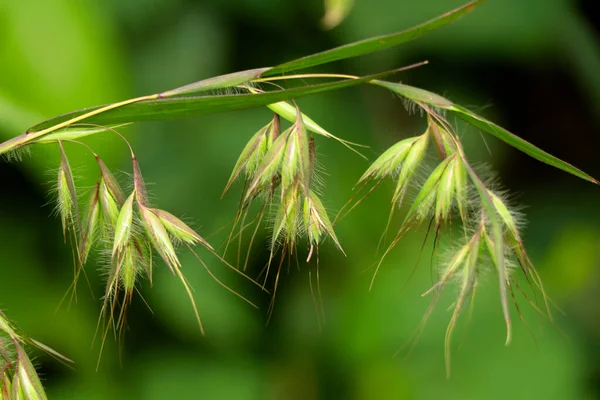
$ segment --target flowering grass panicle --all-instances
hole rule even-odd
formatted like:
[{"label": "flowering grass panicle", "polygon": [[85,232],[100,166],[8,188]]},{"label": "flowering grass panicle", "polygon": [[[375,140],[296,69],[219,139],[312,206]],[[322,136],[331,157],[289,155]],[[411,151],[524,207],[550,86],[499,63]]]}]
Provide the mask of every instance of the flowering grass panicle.
[{"label": "flowering grass panicle", "polygon": [[[365,172],[358,183],[364,185],[372,180],[377,182],[388,176],[398,176],[398,182],[392,200],[395,204],[404,198],[406,187],[405,178],[411,176],[403,173],[406,163],[414,172],[427,149],[426,138],[431,138],[441,160],[418,189],[398,232],[377,263],[371,286],[385,258],[409,229],[429,219],[435,224],[436,244],[439,240],[440,227],[452,221],[452,217],[456,212],[463,226],[464,244],[456,250],[435,284],[425,294],[434,293],[434,298],[417,331],[417,339],[444,288],[453,281],[458,287],[458,295],[446,333],[446,365],[449,374],[451,339],[458,318],[467,303],[471,302],[480,283],[480,276],[487,270],[496,270],[500,287],[500,297],[507,328],[507,344],[511,336],[511,324],[507,299],[512,298],[521,318],[514,291],[522,293],[535,310],[551,319],[549,303],[540,278],[526,253],[519,232],[519,221],[516,213],[512,211],[498,193],[490,190],[469,164],[458,136],[451,125],[440,113],[425,105],[415,102],[427,114],[428,130],[420,137],[402,140],[385,151]],[[542,311],[519,287],[514,276],[514,265],[519,265],[524,276],[532,288],[541,292],[547,311]],[[419,147],[414,146],[420,142],[425,144]]]},{"label": "flowering grass panicle", "polygon": [[[177,248],[186,246],[216,282],[254,306],[250,301],[230,289],[217,279],[194,249],[199,245],[233,270],[264,289],[275,254],[280,253],[269,312],[271,316],[284,259],[293,255],[298,260],[297,246],[307,244],[307,264],[315,252],[318,285],[319,247],[327,237],[343,252],[341,243],[334,230],[335,222],[349,213],[385,179],[392,178],[396,184],[391,197],[392,207],[380,243],[387,244],[373,275],[371,287],[382,263],[406,232],[429,220],[435,231],[434,252],[438,251],[443,226],[452,233],[451,256],[430,290],[434,297],[418,329],[419,334],[442,292],[450,283],[458,286],[458,294],[446,333],[446,364],[450,370],[450,344],[457,321],[467,304],[471,303],[486,271],[496,271],[500,292],[500,301],[507,329],[507,344],[510,340],[511,326],[508,299],[521,292],[537,311],[551,319],[549,303],[540,279],[527,254],[520,233],[520,220],[503,196],[489,185],[471,166],[454,127],[445,117],[451,115],[489,133],[538,160],[595,184],[600,183],[588,174],[538,148],[495,124],[446,98],[423,89],[384,80],[393,73],[424,65],[426,61],[383,73],[366,76],[325,73],[296,73],[300,70],[383,50],[415,38],[449,23],[481,4],[484,0],[474,0],[467,4],[419,26],[384,36],[370,38],[271,67],[246,70],[210,78],[170,90],[64,114],[43,122],[0,144],[0,155],[10,158],[36,144],[59,145],[60,157],[56,186],[57,213],[60,217],[65,241],[68,235],[73,242],[77,267],[72,287],[74,295],[78,277],[95,253],[104,256],[106,283],[102,312],[106,326],[102,343],[111,327],[123,331],[126,310],[140,279],[147,278],[152,284],[153,254],[157,253],[182,283],[191,301],[198,324],[203,329],[190,286],[183,274]],[[274,114],[273,119],[255,133],[241,152],[223,192],[228,192],[236,179],[244,180],[244,186],[232,229],[220,254],[194,230],[171,213],[155,207],[150,203],[138,161],[129,143],[116,129],[134,122],[165,119],[245,108],[266,105]],[[398,141],[375,160],[358,181],[358,189],[332,223],[319,193],[315,137],[334,139],[358,154],[357,145],[333,135],[300,110],[294,102],[299,97],[353,86],[367,84],[385,88],[404,99],[410,107],[427,116],[427,128],[421,135]],[[56,356],[53,351],[21,334],[0,314],[0,398],[45,398],[38,377],[21,347],[32,343]],[[257,231],[264,223],[266,214],[272,217],[268,224],[270,229],[269,259],[259,277],[265,272],[265,281],[260,285],[223,259],[230,244],[238,239],[237,267],[240,263],[244,231],[254,224],[243,267],[245,271]],[[117,134],[130,148],[133,176],[133,189],[126,193],[105,163],[84,141],[88,135]],[[92,152],[99,168],[98,180],[91,190],[85,207],[79,206],[75,181],[64,146],[67,142],[83,146]],[[415,185],[415,193],[394,239],[387,243],[387,233],[396,210],[400,209]],[[546,308],[543,312],[516,283],[521,273],[533,289],[541,291]],[[435,147],[439,160],[422,183],[416,178],[431,147]],[[275,81],[320,79],[327,82],[299,85],[286,89]],[[462,224],[461,237],[454,241],[453,220]],[[278,88],[267,92],[257,86],[266,83]],[[338,1],[343,7],[336,10],[338,16],[352,2]],[[251,221],[246,222],[256,202],[259,209]]]}]

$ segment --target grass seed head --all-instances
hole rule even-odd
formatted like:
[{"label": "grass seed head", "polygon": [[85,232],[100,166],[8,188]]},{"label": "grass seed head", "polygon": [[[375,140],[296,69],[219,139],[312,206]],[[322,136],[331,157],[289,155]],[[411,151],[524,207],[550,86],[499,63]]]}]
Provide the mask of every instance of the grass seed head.
[{"label": "grass seed head", "polygon": [[116,223],[112,253],[113,258],[116,254],[124,249],[129,242],[132,230],[133,218],[133,203],[136,192],[134,191],[127,199],[121,208]]}]

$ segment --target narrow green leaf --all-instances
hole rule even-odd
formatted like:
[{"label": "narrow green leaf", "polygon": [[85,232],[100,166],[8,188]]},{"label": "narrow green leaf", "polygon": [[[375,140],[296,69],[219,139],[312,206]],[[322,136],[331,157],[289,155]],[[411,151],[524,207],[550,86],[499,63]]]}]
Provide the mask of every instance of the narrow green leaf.
[{"label": "narrow green leaf", "polygon": [[[401,69],[365,76],[358,79],[349,79],[288,89],[255,94],[217,95],[194,96],[166,99],[147,100],[122,106],[90,117],[85,119],[85,123],[104,125],[109,125],[143,121],[150,121],[165,120],[212,113],[229,111],[266,105],[310,95],[354,86],[387,76]],[[102,105],[75,111],[52,118],[28,129],[28,133],[17,137],[0,145],[0,154],[22,143],[27,143],[27,135],[43,130],[106,106]]]},{"label": "narrow green leaf", "polygon": [[485,0],[474,0],[465,5],[426,22],[409,29],[395,33],[371,38],[359,41],[315,54],[303,57],[299,59],[284,63],[274,67],[262,74],[262,76],[268,76],[286,73],[315,66],[329,63],[335,61],[364,55],[384,50],[418,38],[425,35],[450,23],[469,12],[480,4]]},{"label": "narrow green leaf", "polygon": [[449,110],[452,111],[459,117],[471,124],[491,134],[515,148],[540,161],[555,167],[583,179],[596,184],[600,183],[591,176],[581,170],[570,164],[557,158],[533,145],[492,122],[482,117],[477,115],[462,107],[454,104]]},{"label": "narrow green leaf", "polygon": [[397,83],[378,81],[373,81],[372,83],[386,88],[410,100],[441,108],[450,111],[470,124],[491,134],[513,147],[540,161],[550,165],[583,179],[593,183],[600,184],[596,179],[570,164],[557,158],[533,145],[492,122],[443,97],[431,92],[421,89]]}]

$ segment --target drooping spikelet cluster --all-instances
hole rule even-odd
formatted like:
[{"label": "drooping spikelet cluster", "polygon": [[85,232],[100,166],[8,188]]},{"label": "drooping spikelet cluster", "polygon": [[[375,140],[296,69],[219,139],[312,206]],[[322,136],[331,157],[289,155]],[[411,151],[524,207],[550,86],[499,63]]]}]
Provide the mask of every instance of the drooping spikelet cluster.
[{"label": "drooping spikelet cluster", "polygon": [[[75,244],[78,268],[76,272],[76,281],[89,257],[92,249],[96,248],[105,261],[106,283],[102,315],[108,318],[107,325],[120,329],[124,326],[127,305],[131,300],[140,278],[144,277],[152,283],[153,267],[153,253],[158,254],[171,270],[181,281],[190,299],[201,331],[204,332],[190,287],[181,270],[181,266],[176,249],[179,244],[188,247],[217,282],[224,286],[208,269],[206,265],[193,250],[192,246],[199,244],[222,260],[215,252],[212,246],[190,227],[181,220],[167,211],[152,207],[149,202],[145,184],[137,159],[132,151],[133,190],[127,195],[104,161],[96,153],[93,153],[101,175],[90,193],[84,214],[80,217],[76,190],[72,172],[61,140],[58,140],[61,153],[61,161],[58,173],[57,198],[57,210],[63,225],[64,232],[70,232]],[[83,143],[69,139],[69,142]],[[254,305],[242,297],[247,302]]]},{"label": "drooping spikelet cluster", "polygon": [[52,349],[30,338],[24,333],[0,311],[0,400],[46,400],[47,398],[44,388],[30,358],[25,350],[25,346],[30,346],[37,347],[63,362],[73,362]]},{"label": "drooping spikelet cluster", "polygon": [[434,293],[432,303],[423,320],[423,325],[428,318],[441,293],[450,282],[456,282],[459,293],[446,334],[446,356],[448,372],[450,367],[450,343],[456,321],[467,303],[473,298],[483,272],[491,269],[496,271],[500,288],[501,303],[507,327],[507,344],[511,336],[511,327],[508,298],[515,299],[515,291],[523,294],[529,300],[516,282],[514,265],[518,265],[528,283],[542,293],[546,308],[544,312],[532,303],[536,310],[551,318],[547,300],[542,284],[524,249],[520,235],[516,213],[511,211],[500,195],[489,188],[468,163],[460,140],[449,123],[438,113],[425,105],[417,103],[428,115],[428,127],[422,135],[402,140],[385,151],[367,170],[359,181],[363,188],[372,181],[377,182],[386,177],[396,178],[396,188],[392,199],[393,209],[401,205],[411,181],[421,164],[430,142],[434,143],[441,161],[418,188],[402,225],[378,262],[373,281],[385,258],[409,229],[428,220],[434,223],[437,242],[440,228],[450,223],[455,214],[463,225],[464,243],[456,248],[455,243],[451,246],[454,252],[431,289],[426,294]]},{"label": "drooping spikelet cluster", "polygon": [[[287,103],[278,103],[270,106],[276,113],[272,121],[256,133],[243,150],[235,166],[224,192],[228,191],[234,181],[243,174],[245,183],[239,215],[247,209],[255,199],[260,199],[267,204],[277,203],[271,237],[271,251],[280,246],[289,254],[293,253],[300,237],[307,237],[310,250],[309,254],[318,246],[321,240],[328,236],[341,248],[326,210],[317,193],[316,182],[316,152],[313,138],[309,135],[309,131],[316,132],[328,137],[333,137],[295,107]],[[294,122],[290,127],[281,132],[280,116]]]},{"label": "drooping spikelet cluster", "polygon": [[[240,231],[237,235],[241,238],[249,208],[257,198],[262,204],[250,246],[267,209],[274,208],[270,237],[270,257],[265,270],[264,286],[269,276],[269,271],[276,251],[281,250],[281,261],[275,277],[275,287],[274,298],[284,257],[293,255],[300,240],[305,239],[308,245],[307,263],[311,260],[320,243],[328,236],[343,253],[343,251],[325,207],[318,194],[318,178],[316,174],[316,153],[313,133],[338,140],[347,146],[352,145],[337,138],[322,128],[300,111],[298,107],[285,102],[268,105],[275,113],[272,121],[256,133],[246,145],[237,161],[225,189],[226,193],[236,179],[243,176],[245,184],[237,216],[227,246],[233,236],[237,225],[240,224]],[[289,128],[281,131],[281,117],[293,123]]]}]

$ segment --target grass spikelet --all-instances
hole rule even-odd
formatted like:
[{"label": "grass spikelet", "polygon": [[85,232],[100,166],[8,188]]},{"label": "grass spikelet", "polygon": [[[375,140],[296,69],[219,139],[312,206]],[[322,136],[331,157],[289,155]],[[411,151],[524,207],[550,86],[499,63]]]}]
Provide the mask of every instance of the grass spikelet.
[{"label": "grass spikelet", "polygon": [[272,146],[263,159],[253,179],[249,185],[245,195],[244,202],[248,201],[258,193],[262,189],[267,186],[270,186],[278,176],[281,163],[284,156],[287,139],[292,129],[288,129],[275,140]]},{"label": "grass spikelet", "polygon": [[244,170],[246,178],[252,180],[256,175],[263,160],[271,148],[275,139],[280,135],[280,122],[279,115],[275,114],[272,121],[257,132],[246,145],[238,159],[222,195],[222,198],[233,183],[240,175]]},{"label": "grass spikelet", "polygon": [[294,186],[282,195],[273,227],[271,248],[271,252],[274,252],[276,246],[281,240],[288,249],[293,249],[296,241],[298,231],[298,214],[301,209],[298,203],[299,199],[299,190],[298,186]]},{"label": "grass spikelet", "polygon": [[333,226],[321,201],[312,189],[304,200],[304,211],[303,213],[305,229],[307,233],[311,249],[307,261],[310,261],[313,247],[318,247],[324,233],[330,236],[341,252],[345,254],[343,249],[334,231]]},{"label": "grass spikelet", "polygon": [[77,196],[73,176],[69,162],[61,142],[59,142],[59,146],[61,155],[61,162],[58,170],[57,191],[58,199],[57,204],[57,208],[63,227],[63,235],[66,241],[66,233],[71,230],[75,233],[80,232],[79,225],[79,216]]},{"label": "grass spikelet", "polygon": [[174,247],[171,241],[168,233],[159,217],[149,208],[144,205],[138,200],[138,209],[140,213],[142,223],[155,249],[172,271],[181,266]]},{"label": "grass spikelet", "polygon": [[118,201],[113,192],[107,184],[107,182],[102,178],[99,185],[99,196],[104,224],[106,237],[112,237],[112,235],[116,226],[119,215],[121,205]]},{"label": "grass spikelet", "polygon": [[[300,112],[298,108],[286,101],[283,101],[267,105],[267,107],[277,114],[291,123],[295,123],[298,117],[298,113],[300,113],[300,117],[304,123],[307,130],[324,137],[335,140],[363,158],[366,158],[354,147],[365,147],[340,138],[330,133],[305,114]],[[259,93],[259,89],[247,87],[250,92],[254,94]]]},{"label": "grass spikelet", "polygon": [[135,192],[133,192],[127,199],[121,208],[116,222],[116,226],[114,236],[114,241],[112,251],[112,258],[119,252],[122,251],[129,241],[132,229],[133,215],[133,203],[135,196]]},{"label": "grass spikelet", "polygon": [[152,209],[152,211],[160,220],[168,232],[175,238],[187,244],[192,245],[199,243],[208,249],[213,251],[213,247],[190,227],[172,214],[166,211],[158,209]]},{"label": "grass spikelet", "polygon": [[446,158],[433,171],[423,185],[413,202],[406,216],[405,221],[408,221],[411,217],[415,216],[418,220],[422,220],[426,218],[435,204],[440,182],[451,162],[455,158]]},{"label": "grass spikelet", "polygon": [[86,262],[92,247],[96,239],[98,232],[101,219],[100,188],[101,183],[100,179],[92,189],[85,216],[86,215],[81,234],[80,264],[84,265]]},{"label": "grass spikelet", "polygon": [[103,160],[98,157],[95,157],[99,167],[102,180],[107,190],[114,198],[120,207],[124,202],[126,198],[123,190],[117,180],[114,176],[110,170],[103,161]]},{"label": "grass spikelet", "polygon": [[358,182],[358,184],[371,179],[379,179],[390,175],[400,168],[401,163],[405,160],[415,142],[419,140],[420,137],[412,137],[403,140],[390,147],[374,161],[361,177]]}]

